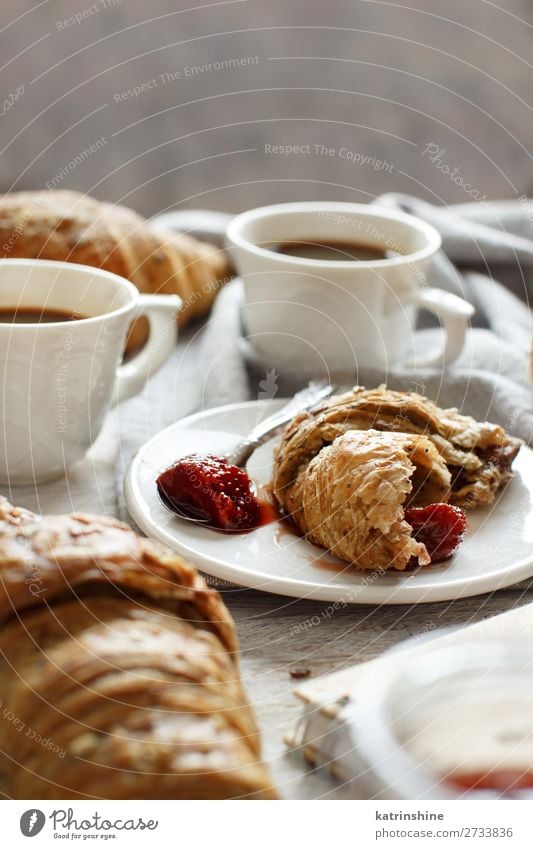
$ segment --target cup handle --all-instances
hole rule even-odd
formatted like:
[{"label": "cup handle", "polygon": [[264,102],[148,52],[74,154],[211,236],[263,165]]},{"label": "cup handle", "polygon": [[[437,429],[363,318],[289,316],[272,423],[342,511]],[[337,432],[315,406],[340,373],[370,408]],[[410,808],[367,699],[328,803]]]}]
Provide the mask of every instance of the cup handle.
[{"label": "cup handle", "polygon": [[134,319],[145,315],[149,322],[149,334],[148,339],[141,351],[130,361],[120,366],[117,370],[114,400],[119,403],[141,392],[150,376],[156,372],[165,362],[171,354],[176,342],[177,332],[176,315],[182,304],[182,299],[176,295],[140,295]]},{"label": "cup handle", "polygon": [[414,293],[411,303],[420,308],[426,309],[434,314],[441,323],[445,338],[441,349],[427,355],[409,361],[405,364],[410,367],[420,367],[436,365],[449,365],[458,357],[463,348],[470,318],[476,310],[470,303],[454,294],[441,289],[429,287],[421,289]]}]

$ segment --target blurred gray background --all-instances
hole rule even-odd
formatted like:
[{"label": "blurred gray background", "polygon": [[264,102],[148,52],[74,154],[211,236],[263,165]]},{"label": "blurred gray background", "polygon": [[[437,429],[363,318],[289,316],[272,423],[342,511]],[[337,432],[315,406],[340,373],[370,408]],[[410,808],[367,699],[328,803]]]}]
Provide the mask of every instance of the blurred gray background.
[{"label": "blurred gray background", "polygon": [[528,0],[506,0],[504,8],[486,0],[408,0],[404,3],[379,0],[231,0],[203,3],[193,0],[73,0],[2,0],[0,15],[1,106],[0,177],[2,191],[51,186],[78,189],[104,199],[126,203],[149,215],[166,209],[202,206],[236,211],[267,202],[322,198],[364,201],[390,190],[414,193],[430,201],[447,203],[519,195],[533,190],[532,130],[533,126],[533,3]]}]

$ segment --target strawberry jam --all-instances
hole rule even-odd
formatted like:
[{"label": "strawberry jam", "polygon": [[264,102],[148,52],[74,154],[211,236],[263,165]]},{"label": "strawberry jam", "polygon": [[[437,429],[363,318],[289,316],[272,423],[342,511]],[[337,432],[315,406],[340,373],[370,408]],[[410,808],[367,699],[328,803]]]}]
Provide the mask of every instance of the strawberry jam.
[{"label": "strawberry jam", "polygon": [[467,524],[466,515],[462,509],[448,504],[436,503],[425,507],[414,507],[406,508],[404,512],[405,519],[413,529],[413,538],[425,545],[432,562],[437,562],[447,559],[455,552],[463,539]]},{"label": "strawberry jam", "polygon": [[261,507],[251,488],[251,481],[244,470],[231,464],[222,456],[191,454],[181,459],[159,475],[156,482],[159,493],[166,506],[178,513],[183,513],[192,518],[224,531],[237,531],[248,530],[259,526],[262,522]]}]

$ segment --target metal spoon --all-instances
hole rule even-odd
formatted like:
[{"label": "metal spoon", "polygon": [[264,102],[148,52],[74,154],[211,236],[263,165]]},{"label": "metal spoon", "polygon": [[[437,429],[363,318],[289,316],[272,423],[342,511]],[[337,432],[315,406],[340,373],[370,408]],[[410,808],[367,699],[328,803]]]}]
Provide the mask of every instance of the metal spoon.
[{"label": "metal spoon", "polygon": [[[219,454],[231,464],[245,469],[247,462],[255,450],[274,436],[297,414],[311,409],[334,392],[334,387],[326,381],[311,381],[305,388],[296,393],[292,399],[279,410],[266,418],[253,428],[248,435],[240,440],[230,453]],[[210,518],[192,506],[187,508],[188,512],[182,511],[175,502],[170,502],[163,492],[158,488],[160,498],[165,507],[181,518],[198,523],[207,524]]]},{"label": "metal spoon", "polygon": [[232,451],[224,455],[231,464],[245,469],[247,462],[255,450],[279,432],[297,413],[309,410],[333,393],[334,387],[324,380],[310,382],[305,388],[296,393],[290,401],[275,413],[263,420],[245,437],[235,447]]}]

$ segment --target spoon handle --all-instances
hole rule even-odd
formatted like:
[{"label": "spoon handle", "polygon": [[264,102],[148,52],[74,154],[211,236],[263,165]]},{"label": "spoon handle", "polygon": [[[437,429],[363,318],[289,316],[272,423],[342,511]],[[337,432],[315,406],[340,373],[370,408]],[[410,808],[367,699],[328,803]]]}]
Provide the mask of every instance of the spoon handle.
[{"label": "spoon handle", "polygon": [[270,438],[293,418],[297,413],[307,411],[313,407],[320,401],[330,396],[335,388],[325,381],[312,381],[303,389],[296,393],[292,399],[279,410],[259,423],[227,456],[228,461],[234,465],[244,468],[249,458],[256,449]]}]

